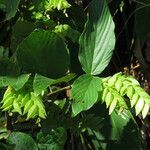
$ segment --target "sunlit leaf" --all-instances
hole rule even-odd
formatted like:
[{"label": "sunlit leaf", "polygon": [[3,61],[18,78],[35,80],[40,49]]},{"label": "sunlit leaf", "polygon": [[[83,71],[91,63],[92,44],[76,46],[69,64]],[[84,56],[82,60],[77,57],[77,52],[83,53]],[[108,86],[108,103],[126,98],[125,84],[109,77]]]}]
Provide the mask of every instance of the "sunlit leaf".
[{"label": "sunlit leaf", "polygon": [[73,116],[75,116],[82,111],[87,110],[91,107],[97,102],[98,96],[98,92],[101,91],[101,79],[99,77],[95,77],[91,75],[85,74],[76,79],[72,86],[71,94],[73,99],[72,110]]},{"label": "sunlit leaf", "polygon": [[88,8],[89,12],[88,20],[86,24],[85,23],[85,28],[79,40],[80,46],[79,59],[83,69],[86,73],[91,73],[89,74],[95,75],[99,74],[106,68],[109,63],[112,56],[113,51],[115,44],[114,24],[110,13],[107,4],[105,0],[93,0],[90,4]]},{"label": "sunlit leaf", "polygon": [[30,76],[30,74],[23,74],[19,76],[14,77],[16,76],[0,76],[0,87],[5,87],[9,85],[11,86],[16,90],[17,90],[21,89],[28,80]]}]

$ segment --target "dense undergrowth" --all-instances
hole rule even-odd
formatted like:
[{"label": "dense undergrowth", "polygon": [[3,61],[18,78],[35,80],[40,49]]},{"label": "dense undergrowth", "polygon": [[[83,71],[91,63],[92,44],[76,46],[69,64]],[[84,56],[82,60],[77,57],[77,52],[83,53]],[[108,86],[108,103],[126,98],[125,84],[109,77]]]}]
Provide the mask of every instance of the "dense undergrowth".
[{"label": "dense undergrowth", "polygon": [[150,148],[150,120],[149,116],[150,104],[150,23],[150,0],[54,0],[0,0],[0,104],[0,149],[9,150],[32,150],[36,149],[45,150],[97,150],[101,149],[106,150],[129,149],[138,150]]}]

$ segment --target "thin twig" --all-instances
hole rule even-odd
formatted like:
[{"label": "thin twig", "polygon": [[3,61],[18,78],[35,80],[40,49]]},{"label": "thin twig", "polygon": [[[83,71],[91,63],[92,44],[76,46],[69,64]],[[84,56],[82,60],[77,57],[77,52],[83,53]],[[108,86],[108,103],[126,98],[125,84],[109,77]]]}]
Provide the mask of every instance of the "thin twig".
[{"label": "thin twig", "polygon": [[65,87],[64,87],[60,89],[59,89],[47,94],[47,96],[50,96],[59,92],[70,89],[71,87],[72,86],[67,86]]},{"label": "thin twig", "polygon": [[148,5],[144,3],[136,0],[130,0],[132,1],[139,4],[146,6]]}]

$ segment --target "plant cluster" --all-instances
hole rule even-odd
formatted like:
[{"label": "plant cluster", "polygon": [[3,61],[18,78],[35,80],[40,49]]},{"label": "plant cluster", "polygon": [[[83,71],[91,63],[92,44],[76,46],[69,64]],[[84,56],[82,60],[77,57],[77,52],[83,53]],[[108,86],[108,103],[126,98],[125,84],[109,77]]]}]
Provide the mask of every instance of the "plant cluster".
[{"label": "plant cluster", "polygon": [[[116,28],[115,15],[116,9],[123,13],[123,9],[126,2],[122,0],[112,3],[117,9],[109,7],[110,2],[103,0],[82,1],[66,0],[43,0],[39,1],[35,0],[15,0],[11,1],[7,0],[0,0],[0,13],[2,13],[0,43],[0,112],[0,149],[13,149],[17,150],[22,149],[35,150],[39,149],[49,150],[72,149],[132,149],[141,150],[141,137],[138,126],[134,118],[136,115],[144,119],[149,115],[150,105],[150,95],[143,89],[138,81],[133,77],[121,72],[108,75],[107,69],[113,57],[116,43],[116,39],[115,26]],[[137,26],[140,16],[140,14],[136,14],[135,29]],[[137,38],[141,40],[141,33],[136,32]],[[125,137],[128,137],[128,144],[125,143]],[[140,7],[137,3],[136,8]],[[81,8],[82,4],[85,9]],[[146,1],[145,5],[149,5]],[[130,47],[134,46],[131,43]],[[73,145],[77,142],[76,146]]]}]

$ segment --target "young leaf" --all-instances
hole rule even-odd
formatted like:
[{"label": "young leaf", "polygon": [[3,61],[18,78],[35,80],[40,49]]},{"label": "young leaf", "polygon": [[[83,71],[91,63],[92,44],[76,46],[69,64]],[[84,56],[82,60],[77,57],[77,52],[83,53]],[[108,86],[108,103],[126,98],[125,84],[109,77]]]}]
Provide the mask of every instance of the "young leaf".
[{"label": "young leaf", "polygon": [[115,108],[117,104],[117,99],[115,97],[110,105],[109,110],[109,115],[112,113]]},{"label": "young leaf", "polygon": [[85,28],[79,40],[80,46],[79,58],[80,62],[82,65],[83,70],[87,73],[94,75],[100,74],[107,66],[109,63],[112,56],[113,51],[115,44],[114,24],[110,13],[107,5],[106,0],[93,0],[90,4],[88,10],[89,10],[89,14],[87,22],[85,25]]},{"label": "young leaf", "polygon": [[34,101],[30,99],[26,104],[24,108],[24,110],[23,114],[26,114],[32,106],[34,103],[32,102]]},{"label": "young leaf", "polygon": [[122,81],[119,77],[115,84],[115,87],[118,92],[119,92],[122,86]]},{"label": "young leaf", "polygon": [[13,104],[14,98],[12,95],[11,98],[10,96],[7,100],[6,98],[4,102],[3,100],[3,104],[1,108],[5,108]]},{"label": "young leaf", "polygon": [[126,93],[129,98],[132,99],[133,95],[135,92],[134,88],[132,87],[134,86],[130,86],[127,88],[127,92]]},{"label": "young leaf", "polygon": [[103,91],[102,98],[102,103],[105,101],[107,94],[109,91],[107,87],[105,87]]},{"label": "young leaf", "polygon": [[135,110],[137,116],[141,111],[143,108],[144,104],[144,100],[141,98],[139,98],[139,99],[136,105],[135,106]]},{"label": "young leaf", "polygon": [[14,107],[13,112],[18,112],[21,116],[22,114],[22,112],[21,107],[17,101],[18,100],[14,100],[13,105],[13,109]]},{"label": "young leaf", "polygon": [[38,109],[37,105],[33,105],[29,110],[27,115],[27,119],[29,119],[35,117],[37,114]]},{"label": "young leaf", "polygon": [[142,113],[143,119],[146,117],[149,111],[150,107],[150,105],[146,103],[144,106],[143,111],[142,109]]},{"label": "young leaf", "polygon": [[98,92],[101,91],[101,79],[99,77],[95,77],[91,75],[87,74],[84,74],[74,81],[72,88],[71,93],[73,99],[72,110],[73,116],[75,116],[82,111],[87,110],[95,104],[98,98]]},{"label": "young leaf", "polygon": [[[34,105],[37,106],[37,114],[35,115],[40,115],[38,116],[44,119],[45,119],[46,115],[45,107],[42,101],[42,100],[41,96],[37,96],[35,93],[31,93],[31,100],[34,101]],[[34,116],[33,115],[33,117],[34,117]]]},{"label": "young leaf", "polygon": [[28,92],[22,99],[21,103],[21,107],[25,106],[26,104],[30,99],[30,94]]},{"label": "young leaf", "polygon": [[113,100],[114,98],[113,94],[110,92],[108,92],[105,98],[106,106],[106,108],[108,108]]},{"label": "young leaf", "polygon": [[12,109],[12,105],[10,105],[6,107],[1,111],[7,111],[11,109]]}]

